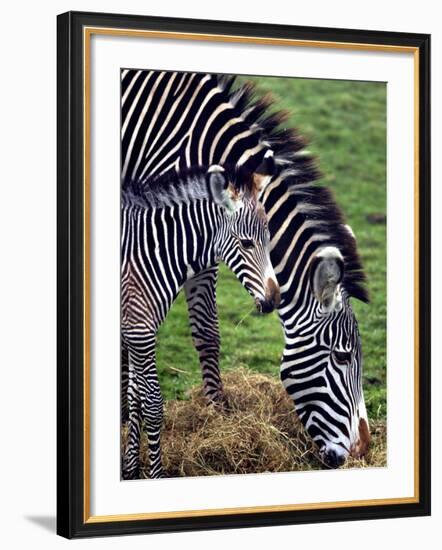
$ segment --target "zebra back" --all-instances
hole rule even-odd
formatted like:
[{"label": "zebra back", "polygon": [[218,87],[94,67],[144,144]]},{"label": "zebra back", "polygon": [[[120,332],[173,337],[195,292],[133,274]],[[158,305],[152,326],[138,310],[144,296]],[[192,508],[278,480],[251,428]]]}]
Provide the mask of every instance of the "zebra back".
[{"label": "zebra back", "polygon": [[193,166],[208,166],[213,164],[243,166],[251,173],[260,164],[270,146],[263,137],[263,128],[257,122],[266,107],[266,101],[252,101],[252,90],[250,86],[234,87],[234,77],[195,73],[176,73],[134,70],[124,70],[122,74],[121,94],[122,112],[122,179],[125,184],[133,181],[142,182],[154,176],[172,171],[178,172]]}]

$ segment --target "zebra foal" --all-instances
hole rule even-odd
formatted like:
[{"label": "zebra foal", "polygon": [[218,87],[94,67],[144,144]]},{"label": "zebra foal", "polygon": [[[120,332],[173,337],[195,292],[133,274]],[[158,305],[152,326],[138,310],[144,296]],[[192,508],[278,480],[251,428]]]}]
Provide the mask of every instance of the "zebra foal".
[{"label": "zebra foal", "polygon": [[264,210],[257,199],[261,175],[238,171],[231,175],[220,166],[211,166],[206,172],[201,169],[192,170],[179,177],[164,176],[142,184],[131,183],[123,187],[122,202],[121,328],[123,353],[128,359],[128,381],[127,394],[128,416],[128,434],[122,469],[123,479],[135,479],[139,477],[139,458],[141,429],[144,423],[147,431],[151,478],[163,477],[160,447],[160,434],[163,416],[163,403],[155,365],[156,333],[180,290],[188,280],[222,260],[228,265],[255,300],[258,311],[271,312],[279,304],[279,292],[269,255],[269,235]]}]

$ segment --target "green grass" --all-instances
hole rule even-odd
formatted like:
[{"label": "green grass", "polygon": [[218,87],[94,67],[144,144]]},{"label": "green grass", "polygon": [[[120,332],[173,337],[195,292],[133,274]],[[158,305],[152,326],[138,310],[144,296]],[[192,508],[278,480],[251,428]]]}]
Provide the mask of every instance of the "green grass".
[{"label": "green grass", "polygon": [[[253,77],[259,93],[271,92],[276,101],[276,107],[290,111],[291,116],[286,125],[296,127],[310,142],[309,148],[318,158],[320,168],[324,176],[320,183],[331,188],[357,238],[358,246],[368,277],[371,303],[367,305],[352,300],[361,333],[364,358],[364,389],[369,419],[386,419],[386,227],[384,223],[370,223],[366,216],[386,213],[386,86],[382,83]],[[221,331],[221,369],[225,370],[242,366],[279,377],[279,360],[283,347],[282,333],[277,315],[259,316],[254,313],[252,300],[233,275],[222,266],[218,287],[218,303]],[[200,383],[201,378],[197,355],[192,346],[184,297],[180,294],[159,333],[157,353],[160,381],[164,397],[168,399],[184,399],[188,388]]]}]

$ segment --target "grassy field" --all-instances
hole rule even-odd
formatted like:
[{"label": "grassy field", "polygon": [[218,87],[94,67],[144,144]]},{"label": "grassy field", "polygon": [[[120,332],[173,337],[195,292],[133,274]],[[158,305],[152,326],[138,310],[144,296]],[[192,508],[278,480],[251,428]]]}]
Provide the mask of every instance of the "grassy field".
[{"label": "grassy field", "polygon": [[[385,222],[386,204],[386,87],[383,83],[265,78],[254,78],[260,93],[272,92],[278,108],[289,110],[291,115],[288,125],[296,127],[310,140],[309,149],[317,155],[320,168],[324,176],[320,183],[331,188],[358,240],[358,246],[368,277],[371,303],[366,305],[353,300],[362,338],[364,361],[364,388],[369,419],[383,421],[386,417],[386,230]],[[218,303],[221,331],[221,369],[225,371],[244,366],[254,371],[279,377],[279,360],[283,347],[282,333],[277,315],[259,316],[255,313],[252,300],[233,275],[222,265],[218,289]],[[157,361],[162,391],[165,399],[186,399],[186,392],[190,387],[200,384],[201,378],[197,355],[192,346],[184,297],[180,295],[160,330],[158,338]]]}]

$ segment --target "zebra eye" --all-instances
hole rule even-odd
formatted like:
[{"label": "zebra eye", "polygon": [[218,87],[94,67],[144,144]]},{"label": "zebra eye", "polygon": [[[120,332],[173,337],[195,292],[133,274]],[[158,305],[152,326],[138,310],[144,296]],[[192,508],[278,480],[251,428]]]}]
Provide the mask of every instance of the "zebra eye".
[{"label": "zebra eye", "polygon": [[250,249],[254,247],[254,242],[250,239],[241,239],[240,242],[243,248],[247,250],[248,249]]},{"label": "zebra eye", "polygon": [[333,355],[337,363],[343,365],[347,365],[351,363],[351,360],[352,356],[350,352],[337,351],[333,351]]}]

